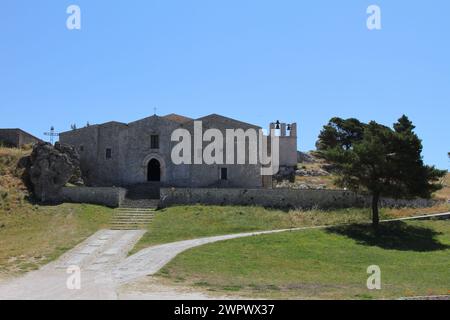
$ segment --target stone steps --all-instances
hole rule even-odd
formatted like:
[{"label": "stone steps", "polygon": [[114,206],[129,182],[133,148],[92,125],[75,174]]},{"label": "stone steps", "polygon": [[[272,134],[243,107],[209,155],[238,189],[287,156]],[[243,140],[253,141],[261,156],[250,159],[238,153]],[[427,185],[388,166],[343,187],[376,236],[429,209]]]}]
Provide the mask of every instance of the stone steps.
[{"label": "stone steps", "polygon": [[147,229],[152,222],[154,218],[155,214],[155,209],[143,208],[130,208],[122,208],[116,209],[116,212],[113,217],[110,226],[112,230],[136,230]]},{"label": "stone steps", "polygon": [[127,191],[126,196],[113,218],[111,224],[111,229],[116,230],[134,230],[147,229],[153,220],[156,210],[159,207],[160,199],[159,183],[146,183],[127,187]]},{"label": "stone steps", "polygon": [[159,205],[159,198],[158,200],[154,199],[140,199],[138,200],[126,198],[121,204],[121,208],[140,209],[157,209]]}]

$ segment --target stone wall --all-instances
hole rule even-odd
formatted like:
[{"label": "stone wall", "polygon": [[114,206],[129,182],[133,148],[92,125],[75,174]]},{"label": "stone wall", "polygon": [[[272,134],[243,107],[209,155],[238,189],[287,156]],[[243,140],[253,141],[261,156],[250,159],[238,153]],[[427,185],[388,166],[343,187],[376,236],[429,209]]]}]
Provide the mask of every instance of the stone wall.
[{"label": "stone wall", "polygon": [[[253,205],[278,208],[310,208],[331,209],[355,207],[369,207],[371,203],[370,197],[363,195],[347,191],[335,190],[302,190],[280,189],[224,189],[204,188],[200,189],[184,188],[161,188],[161,206],[200,204],[213,205]],[[382,199],[381,204],[382,207],[425,207],[432,205],[434,201],[425,199],[407,200]]]},{"label": "stone wall", "polygon": [[72,203],[86,203],[93,204],[102,205],[115,208],[115,207],[119,207],[125,198],[126,193],[126,189],[120,188],[112,188],[107,187],[103,188],[79,187],[66,187],[62,189],[57,197],[56,201]]},{"label": "stone wall", "polygon": [[[368,196],[340,190],[307,190],[273,189],[211,188],[161,188],[161,207],[176,205],[193,205],[197,204],[214,205],[228,205],[261,206],[285,209],[302,208],[334,209],[356,207],[370,207],[372,199]],[[96,204],[111,207],[119,207],[124,201],[126,194],[126,189],[122,188],[108,187],[64,187],[54,200],[59,202]],[[433,205],[436,201],[424,199],[405,200],[381,199],[381,207],[428,207]]]}]

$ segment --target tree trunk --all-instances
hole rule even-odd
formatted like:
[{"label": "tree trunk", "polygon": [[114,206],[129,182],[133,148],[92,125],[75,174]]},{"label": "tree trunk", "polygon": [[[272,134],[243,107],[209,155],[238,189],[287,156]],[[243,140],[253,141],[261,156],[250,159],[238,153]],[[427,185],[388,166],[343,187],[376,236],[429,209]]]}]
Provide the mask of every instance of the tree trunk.
[{"label": "tree trunk", "polygon": [[380,194],[377,192],[373,194],[372,199],[372,224],[375,229],[377,229],[379,224],[379,211],[378,206],[380,198]]}]

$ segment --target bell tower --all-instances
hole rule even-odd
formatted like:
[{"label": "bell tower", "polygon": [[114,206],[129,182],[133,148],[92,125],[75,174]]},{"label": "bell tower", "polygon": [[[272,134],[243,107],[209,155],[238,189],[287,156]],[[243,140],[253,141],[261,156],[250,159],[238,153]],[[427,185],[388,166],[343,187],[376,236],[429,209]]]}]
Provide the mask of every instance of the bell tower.
[{"label": "bell tower", "polygon": [[279,157],[280,155],[279,163],[280,167],[293,167],[297,166],[297,123],[283,123],[277,120],[276,122],[270,124],[270,129],[275,130],[275,134],[279,137]]}]

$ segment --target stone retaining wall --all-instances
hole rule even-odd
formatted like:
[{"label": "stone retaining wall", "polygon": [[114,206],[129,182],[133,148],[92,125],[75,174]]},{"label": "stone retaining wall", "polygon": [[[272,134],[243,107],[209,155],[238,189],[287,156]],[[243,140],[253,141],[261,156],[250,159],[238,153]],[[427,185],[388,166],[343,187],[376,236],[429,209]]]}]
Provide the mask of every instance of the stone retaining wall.
[{"label": "stone retaining wall", "polygon": [[[161,188],[161,197],[160,206],[165,207],[175,205],[192,205],[196,204],[215,205],[246,205],[280,208],[303,208],[334,209],[354,207],[371,207],[371,197],[369,196],[341,190],[303,190],[281,189],[251,189],[229,188]],[[65,187],[60,192],[55,200],[60,202],[77,203],[85,203],[103,205],[110,207],[118,207],[125,201],[126,189],[122,188],[107,187],[103,188],[97,187]],[[380,207],[428,207],[435,204],[435,200],[420,199],[408,200],[381,199]]]},{"label": "stone retaining wall", "polygon": [[72,203],[85,203],[102,205],[110,207],[119,207],[125,198],[126,193],[126,189],[120,188],[108,187],[104,188],[78,187],[64,187],[60,192],[58,196],[58,201]]}]

